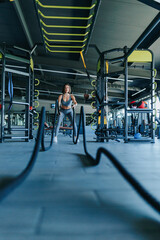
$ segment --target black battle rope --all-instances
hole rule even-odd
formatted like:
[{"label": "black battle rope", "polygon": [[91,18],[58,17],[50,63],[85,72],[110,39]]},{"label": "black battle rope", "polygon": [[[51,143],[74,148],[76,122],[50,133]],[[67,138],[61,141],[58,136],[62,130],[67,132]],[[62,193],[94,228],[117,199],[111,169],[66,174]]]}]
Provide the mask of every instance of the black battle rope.
[{"label": "black battle rope", "polygon": [[53,144],[54,132],[56,119],[57,113],[57,106],[58,108],[57,103],[56,101],[55,108],[55,116],[53,120],[53,126],[52,130],[51,135],[50,143],[48,147],[45,147],[44,138],[45,137],[44,130],[43,131],[41,143],[41,149],[42,151],[46,151],[50,149],[51,148]]},{"label": "black battle rope", "polygon": [[34,165],[36,161],[40,147],[41,140],[44,126],[45,113],[45,109],[46,108],[42,107],[41,111],[39,127],[37,134],[36,142],[33,150],[32,155],[28,164],[24,170],[18,175],[15,177],[10,177],[0,180],[0,200],[2,200],[4,198],[11,192],[21,184],[26,178],[30,173],[31,172]]},{"label": "black battle rope", "polygon": [[[125,169],[113,154],[106,149],[101,147],[97,150],[96,157],[97,158],[94,158],[88,153],[86,143],[85,123],[84,114],[84,110],[83,106],[81,106],[80,117],[78,128],[78,130],[76,140],[74,138],[75,134],[74,133],[74,127],[73,130],[73,140],[74,144],[76,144],[79,136],[79,132],[81,123],[82,121],[83,137],[83,142],[84,150],[87,156],[90,161],[91,165],[93,165],[94,166],[99,164],[102,153],[106,156],[108,157],[108,158],[112,163],[115,167],[121,174],[130,184],[139,195],[153,208],[160,213],[160,201],[159,201],[152,196],[134,177]],[[73,125],[74,123],[74,117],[73,119]]]}]

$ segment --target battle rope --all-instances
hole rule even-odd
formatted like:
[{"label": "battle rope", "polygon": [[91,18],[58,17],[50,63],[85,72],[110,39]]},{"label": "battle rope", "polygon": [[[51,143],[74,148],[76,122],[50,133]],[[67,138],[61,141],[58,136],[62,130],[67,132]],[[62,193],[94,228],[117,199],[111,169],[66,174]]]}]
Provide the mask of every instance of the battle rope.
[{"label": "battle rope", "polygon": [[[108,157],[108,158],[112,163],[115,167],[121,174],[130,184],[139,195],[153,208],[160,213],[160,201],[159,201],[152,196],[133,176],[129,173],[117,159],[113,154],[106,149],[101,147],[97,150],[96,157],[97,158],[92,157],[87,150],[86,142],[85,123],[84,114],[84,110],[83,106],[81,106],[80,117],[78,128],[78,130],[76,139],[74,139],[75,134],[73,129],[73,140],[74,144],[77,144],[78,138],[79,136],[80,126],[82,122],[83,136],[83,142],[84,150],[89,160],[91,165],[95,166],[99,164],[100,163],[101,155],[103,154]],[[73,120],[73,125],[74,123],[74,118]]]},{"label": "battle rope", "polygon": [[54,135],[55,124],[56,120],[57,112],[57,104],[55,104],[55,116],[53,122],[53,126],[52,130],[51,135],[50,143],[48,147],[45,147],[44,138],[45,137],[44,130],[43,131],[41,143],[42,151],[46,151],[50,149],[52,147]]},{"label": "battle rope", "polygon": [[40,147],[41,140],[44,126],[45,113],[45,109],[46,108],[42,107],[41,112],[39,128],[37,134],[37,139],[35,144],[34,149],[32,153],[32,155],[28,164],[26,167],[18,176],[14,177],[7,178],[0,180],[0,201],[8,195],[23,182],[30,173],[31,172],[34,165],[36,161]]}]

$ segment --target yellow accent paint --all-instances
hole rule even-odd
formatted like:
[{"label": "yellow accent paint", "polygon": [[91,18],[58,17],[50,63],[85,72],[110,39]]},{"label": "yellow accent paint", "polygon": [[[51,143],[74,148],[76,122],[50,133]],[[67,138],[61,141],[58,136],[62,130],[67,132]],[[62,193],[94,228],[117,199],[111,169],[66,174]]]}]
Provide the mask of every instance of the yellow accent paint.
[{"label": "yellow accent paint", "polygon": [[34,125],[38,127],[34,128],[34,130],[37,130],[39,127],[39,123],[35,122]]},{"label": "yellow accent paint", "polygon": [[97,107],[93,106],[95,102],[96,103],[94,100],[91,104],[91,106],[93,109],[97,109],[95,108]]},{"label": "yellow accent paint", "polygon": [[[98,119],[98,125],[100,125],[101,121],[101,116],[99,116]],[[108,124],[107,123],[106,116],[104,116],[104,125]]]},{"label": "yellow accent paint", "polygon": [[96,80],[92,80],[91,84],[94,88],[96,85],[92,83],[96,82]]},{"label": "yellow accent paint", "polygon": [[96,5],[97,4],[94,4],[90,7],[82,7],[68,6],[63,6],[49,5],[44,5],[38,0],[36,0],[36,3],[40,6],[44,8],[49,8],[64,9],[76,9],[89,10],[93,9]]},{"label": "yellow accent paint", "polygon": [[50,47],[61,48],[81,48],[85,47],[86,44],[85,44],[82,46],[69,46],[65,45],[67,46],[57,45],[51,45],[45,41],[45,44]]},{"label": "yellow accent paint", "polygon": [[[55,53],[80,53],[80,51],[64,51],[54,50],[50,50],[46,45],[46,49],[50,52]],[[83,49],[82,51],[84,51]]]},{"label": "yellow accent paint", "polygon": [[99,59],[97,66],[97,72],[99,72],[101,67],[101,63]]},{"label": "yellow accent paint", "polygon": [[48,35],[59,36],[86,36],[89,32],[89,31],[84,34],[76,34],[62,33],[51,33],[47,32],[42,26],[42,31]]},{"label": "yellow accent paint", "polygon": [[30,67],[33,72],[34,69],[34,63],[32,58],[30,58]]},{"label": "yellow accent paint", "polygon": [[47,41],[52,42],[72,42],[83,43],[88,40],[87,39],[86,37],[84,40],[60,40],[52,39],[48,39],[43,33],[43,36]]},{"label": "yellow accent paint", "polygon": [[74,26],[60,25],[48,25],[41,20],[39,21],[43,24],[42,25],[48,28],[70,28],[81,29],[85,29],[89,28],[91,24],[89,24],[86,26]]},{"label": "yellow accent paint", "polygon": [[157,75],[157,70],[156,69],[152,70],[154,71],[154,79]]},{"label": "yellow accent paint", "polygon": [[37,97],[38,97],[40,93],[39,94],[39,90],[35,89],[36,90],[34,91],[38,93],[34,96]]},{"label": "yellow accent paint", "polygon": [[109,71],[109,65],[108,61],[104,62],[106,63],[106,72],[108,75]]},{"label": "yellow accent paint", "polygon": [[37,116],[35,117],[34,118],[34,119],[38,119],[39,118],[39,114],[40,113],[36,112]]},{"label": "yellow accent paint", "polygon": [[95,98],[95,90],[91,92],[92,99],[93,98]]},{"label": "yellow accent paint", "polygon": [[128,62],[152,62],[152,55],[150,51],[146,50],[136,50],[132,52],[132,53],[128,58]]},{"label": "yellow accent paint", "polygon": [[0,53],[0,59],[4,58],[3,57],[2,53]]},{"label": "yellow accent paint", "polygon": [[34,84],[36,85],[34,86],[38,86],[40,84],[40,80],[38,79],[36,79],[34,80],[38,82]]},{"label": "yellow accent paint", "polygon": [[38,104],[35,106],[34,105],[35,108],[39,107],[39,102],[37,101],[34,102]]},{"label": "yellow accent paint", "polygon": [[92,18],[93,16],[93,14],[88,17],[73,17],[59,16],[47,16],[43,14],[39,9],[38,12],[41,16],[42,17],[48,19],[65,19],[69,20],[67,19],[72,20],[88,20]]},{"label": "yellow accent paint", "polygon": [[83,65],[86,70],[86,66],[83,54],[82,50],[80,53],[83,64]]}]

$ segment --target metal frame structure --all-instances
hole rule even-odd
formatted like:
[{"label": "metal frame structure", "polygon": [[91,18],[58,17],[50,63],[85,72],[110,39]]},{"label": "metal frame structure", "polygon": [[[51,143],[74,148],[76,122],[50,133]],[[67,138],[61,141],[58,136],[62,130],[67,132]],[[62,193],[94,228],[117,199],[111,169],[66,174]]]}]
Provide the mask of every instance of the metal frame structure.
[{"label": "metal frame structure", "polygon": [[[104,140],[105,138],[108,142],[109,139],[113,139],[113,137],[110,137],[108,133],[109,133],[109,131],[108,126],[105,126],[105,119],[107,110],[105,114],[105,107],[107,107],[111,104],[108,103],[108,90],[107,92],[108,86],[107,88],[108,82],[108,78],[112,76],[109,72],[108,65],[105,65],[110,61],[105,59],[107,53],[108,54],[114,52],[124,52],[124,49],[122,48],[117,48],[113,49],[100,53],[100,56],[98,60],[97,69],[97,79],[96,84],[97,90],[97,94],[99,97],[99,99],[97,99],[97,130],[96,128],[97,141],[104,142]],[[117,103],[119,102],[115,103],[112,103],[112,105],[120,105],[125,104],[121,102]]]},{"label": "metal frame structure", "polygon": [[[143,139],[143,141],[146,140],[151,140],[154,144],[155,140],[155,132],[154,127],[155,117],[153,112],[154,110],[154,101],[153,99],[155,95],[154,90],[154,84],[155,80],[154,75],[154,58],[153,53],[149,50],[136,50],[134,51],[129,55],[128,54],[129,51],[126,46],[122,49],[121,48],[113,49],[101,53],[98,63],[97,74],[97,95],[99,96],[99,100],[97,100],[97,116],[99,117],[100,114],[100,123],[97,118],[97,130],[96,128],[97,141],[103,142],[105,138],[108,142],[109,139],[116,139],[117,141],[117,134],[115,134],[115,137],[111,136],[109,136],[110,129],[104,125],[105,117],[105,106],[113,105],[120,105],[124,107],[125,111],[125,120],[124,137],[124,141],[127,143],[129,139],[128,134],[128,113],[151,113],[151,138],[149,139]],[[128,68],[129,70],[128,62],[133,62],[131,61],[136,62],[150,62],[151,64],[151,69],[150,67],[151,73],[151,109],[129,109],[128,106]],[[128,57],[124,59],[124,70],[120,73],[124,75],[125,85],[125,102],[122,102],[108,103],[108,99],[107,88],[108,79],[113,74],[110,74],[105,63],[113,62],[112,61],[112,59],[107,59],[105,58],[105,54],[113,52],[120,52],[118,51],[123,51],[126,56],[127,54]],[[137,52],[141,52],[141,56],[139,55],[134,58],[131,57]],[[146,54],[146,53],[150,53],[150,55],[146,57],[143,57],[143,53]],[[100,109],[100,113],[99,115],[99,111]]]},{"label": "metal frame structure", "polygon": [[[31,56],[29,51],[24,49],[20,49],[18,50],[27,52],[27,54],[28,58],[25,58],[8,54],[5,45],[3,45],[0,49],[2,60],[1,84],[1,116],[0,137],[0,143],[4,142],[5,139],[23,139],[26,141],[28,141],[33,138],[32,130],[33,118],[32,114],[30,114],[30,111],[33,105],[34,91],[34,76],[33,65],[33,61],[31,61]],[[6,76],[6,72],[8,72],[19,75],[28,77],[27,85],[26,90],[26,102],[24,102],[12,101],[12,104],[23,105],[25,106],[25,128],[12,128],[9,122],[8,127],[9,128],[5,128],[4,124],[5,110],[5,104],[10,102],[5,99],[5,94]],[[24,72],[10,68],[8,68],[6,64],[7,60],[8,59],[20,63],[26,64],[26,72]],[[24,135],[26,136],[15,136],[9,135],[11,136],[6,136],[5,132],[6,130],[10,132],[15,131],[24,131]],[[9,110],[8,114],[9,120],[10,118],[10,112]]]},{"label": "metal frame structure", "polygon": [[[132,139],[128,137],[128,113],[151,113],[151,137],[149,138],[142,138],[137,141],[141,140],[145,141],[146,140],[151,140],[152,143],[156,142],[155,141],[155,131],[154,127],[155,117],[153,112],[154,110],[154,99],[153,99],[155,95],[154,90],[154,84],[155,80],[154,75],[154,58],[153,54],[150,50],[146,50],[142,49],[144,50],[136,50],[129,56],[131,59],[131,61],[128,57],[125,61],[125,135],[124,140],[126,144],[129,140],[134,140],[135,142],[135,139]],[[151,66],[150,65],[151,79],[151,92],[150,96],[151,100],[151,109],[138,109],[140,108],[134,109],[129,109],[128,106],[128,66],[128,62],[132,62],[132,55],[137,52],[141,53],[142,59],[140,59],[140,56],[136,56],[134,60],[134,62],[150,62]],[[150,53],[150,56],[152,57],[143,58],[143,56],[146,52]]]}]

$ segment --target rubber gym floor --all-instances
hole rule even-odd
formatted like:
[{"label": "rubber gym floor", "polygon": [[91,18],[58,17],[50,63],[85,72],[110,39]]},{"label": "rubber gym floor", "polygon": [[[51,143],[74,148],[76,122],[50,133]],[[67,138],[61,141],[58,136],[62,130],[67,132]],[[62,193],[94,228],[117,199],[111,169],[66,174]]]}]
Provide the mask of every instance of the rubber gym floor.
[{"label": "rubber gym floor", "polygon": [[[87,160],[83,148],[82,136],[80,136],[80,142],[76,146],[72,142],[72,138],[60,134],[58,138],[58,143],[53,145],[49,151],[45,152],[39,152],[37,160],[31,173],[23,183],[0,202],[0,240],[71,240],[142,240],[160,240],[160,215],[145,202],[122,177],[107,158],[103,156],[99,165],[92,167],[87,164]],[[160,199],[160,140],[156,139],[156,144],[139,142],[126,144],[122,142],[110,141],[107,143],[97,143],[92,132],[88,128],[87,133],[87,147],[92,156],[95,156],[97,149],[101,146],[111,151],[127,169],[156,199]],[[0,144],[1,157],[0,166],[0,170],[1,178],[8,176],[14,176],[20,173],[24,169],[30,158],[35,142],[33,139],[31,142],[7,142]],[[49,141],[49,135],[45,142]]]}]

